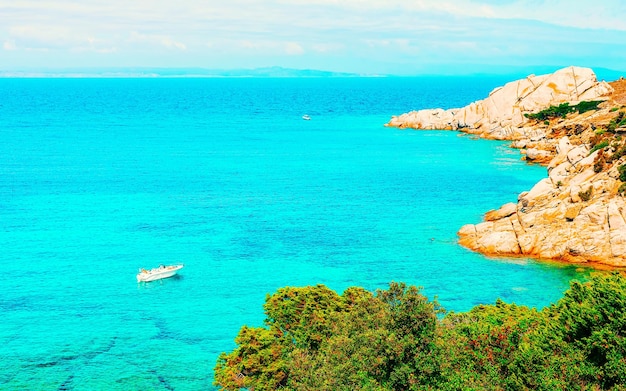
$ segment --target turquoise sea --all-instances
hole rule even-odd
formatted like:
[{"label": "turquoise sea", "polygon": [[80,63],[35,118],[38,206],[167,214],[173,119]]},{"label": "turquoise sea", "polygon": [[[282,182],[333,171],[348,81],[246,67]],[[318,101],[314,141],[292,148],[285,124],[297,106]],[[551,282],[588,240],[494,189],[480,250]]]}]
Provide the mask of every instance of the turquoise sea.
[{"label": "turquoise sea", "polygon": [[[0,79],[0,342],[0,390],[212,390],[213,368],[219,352],[231,350],[241,325],[262,326],[264,297],[280,287],[324,284],[340,292],[352,285],[374,290],[396,280],[424,287],[424,294],[439,301],[447,310],[465,311],[478,304],[502,300],[540,308],[558,300],[572,279],[582,279],[589,272],[572,267],[521,259],[490,259],[458,247],[456,233],[463,224],[480,222],[483,213],[515,199],[547,174],[544,167],[526,165],[507,143],[474,139],[455,132],[402,130],[383,127],[391,115],[425,107],[459,107],[482,98],[509,78],[483,77],[454,78],[234,79]],[[180,262],[186,264],[179,277],[150,283],[136,283],[137,268]]]}]

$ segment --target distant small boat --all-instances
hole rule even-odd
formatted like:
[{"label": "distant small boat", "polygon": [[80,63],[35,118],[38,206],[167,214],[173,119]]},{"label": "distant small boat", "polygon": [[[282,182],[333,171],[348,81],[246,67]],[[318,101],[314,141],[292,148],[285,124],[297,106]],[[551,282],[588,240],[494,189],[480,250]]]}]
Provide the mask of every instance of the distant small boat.
[{"label": "distant small boat", "polygon": [[160,265],[159,267],[148,270],[146,269],[139,269],[139,273],[137,275],[137,282],[147,282],[167,278],[171,277],[177,274],[179,270],[184,267],[183,263],[178,265],[167,265],[169,266]]},{"label": "distant small boat", "polygon": [[305,120],[311,120],[311,117],[308,115],[306,114],[302,116],[302,119]]}]

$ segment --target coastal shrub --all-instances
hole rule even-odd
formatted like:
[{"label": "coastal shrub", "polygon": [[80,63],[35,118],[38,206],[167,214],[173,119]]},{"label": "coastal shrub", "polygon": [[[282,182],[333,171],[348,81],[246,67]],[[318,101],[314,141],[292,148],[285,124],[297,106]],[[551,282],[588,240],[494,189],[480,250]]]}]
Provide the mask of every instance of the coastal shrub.
[{"label": "coastal shrub", "polygon": [[611,119],[611,120],[607,126],[607,131],[611,132],[615,132],[616,129],[620,127],[626,126],[626,119],[625,112],[622,111],[618,113],[618,114],[615,118]]},{"label": "coastal shrub", "polygon": [[575,111],[575,107],[571,106],[566,102],[561,104],[558,106],[551,106],[547,108],[536,113],[526,113],[525,116],[527,118],[542,121],[560,117],[565,118],[568,113]]},{"label": "coastal shrub", "polygon": [[605,155],[604,154],[604,150],[600,150],[594,161],[594,172],[597,173],[601,172],[604,168],[606,163]]},{"label": "coastal shrub", "polygon": [[622,182],[626,182],[626,164],[624,164],[620,166],[619,165],[618,170],[619,174],[619,178]]},{"label": "coastal shrub", "polygon": [[581,114],[587,112],[587,111],[596,110],[598,109],[598,105],[603,102],[601,101],[583,101],[574,106],[573,107]]},{"label": "coastal shrub", "polygon": [[[257,390],[369,390],[373,391],[458,390],[626,390],[626,277],[617,272],[592,275],[588,282],[573,281],[561,300],[541,310],[497,301],[492,305],[479,305],[467,312],[443,314],[438,304],[423,296],[419,288],[397,283],[390,284],[389,289],[373,293],[355,286],[338,295],[325,287],[283,288],[267,298],[264,306],[267,316],[265,327],[243,327],[236,339],[237,347],[230,353],[221,353],[215,368],[215,384],[222,390],[252,389]],[[321,340],[312,336],[325,335]]]},{"label": "coastal shrub", "polygon": [[589,153],[590,154],[591,154],[597,150],[602,149],[608,146],[609,145],[609,141],[608,140],[604,140],[593,146]]},{"label": "coastal shrub", "polygon": [[258,390],[291,389],[361,389],[365,389],[408,390],[412,382],[428,383],[436,381],[440,359],[434,350],[434,339],[439,305],[422,295],[419,288],[399,283],[391,283],[388,290],[378,290],[375,295],[361,288],[348,288],[341,297],[324,286],[300,288],[281,288],[273,295],[267,297],[264,307],[266,315],[266,327],[254,328],[242,327],[235,341],[238,345],[234,352],[220,354],[215,369],[215,384],[226,390],[245,388]]},{"label": "coastal shrub", "polygon": [[534,309],[513,304],[507,304],[498,299],[494,305],[478,305],[466,313],[450,314],[441,321],[440,330],[440,343],[446,359],[442,364],[442,379],[439,389],[463,389],[484,390],[515,389],[519,379],[511,365],[512,358],[519,355],[529,332],[543,323],[542,316]]},{"label": "coastal shrub", "polygon": [[578,194],[582,201],[588,201],[591,199],[593,191],[593,187],[592,186],[588,186],[590,187],[585,191],[580,191]]},{"label": "coastal shrub", "polygon": [[626,194],[626,183],[622,183],[619,188],[618,191],[619,194],[623,196]]},{"label": "coastal shrub", "polygon": [[555,118],[565,118],[568,114],[576,111],[581,114],[587,111],[597,110],[598,106],[603,101],[584,101],[572,106],[567,102],[562,103],[557,106],[551,106],[536,113],[526,113],[523,115],[527,118],[539,121],[543,121]]},{"label": "coastal shrub", "polygon": [[606,131],[613,133],[617,127],[617,123],[616,123],[615,119],[612,119],[609,123],[606,128]]},{"label": "coastal shrub", "polygon": [[610,109],[610,112],[614,112],[620,109],[618,108],[620,107],[614,107]]},{"label": "coastal shrub", "polygon": [[626,145],[622,145],[620,148],[620,146],[616,146],[614,154],[612,155],[613,159],[613,160],[617,160],[621,158],[622,156],[626,155]]},{"label": "coastal shrub", "polygon": [[578,356],[583,359],[579,364],[578,380],[598,386],[603,390],[614,389],[623,389],[626,384],[626,336],[624,332],[626,325],[626,279],[618,273],[597,275],[588,283],[573,282],[563,298],[551,311],[554,317],[553,337],[567,343],[560,355],[566,354],[565,359]]}]

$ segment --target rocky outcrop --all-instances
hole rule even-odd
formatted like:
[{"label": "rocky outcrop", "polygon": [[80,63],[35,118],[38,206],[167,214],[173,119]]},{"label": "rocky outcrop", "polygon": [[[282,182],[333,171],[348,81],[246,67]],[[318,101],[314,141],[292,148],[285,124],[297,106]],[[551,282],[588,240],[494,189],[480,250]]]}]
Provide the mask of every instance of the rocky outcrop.
[{"label": "rocky outcrop", "polygon": [[[512,146],[521,150],[527,160],[547,164],[547,177],[519,196],[517,200],[485,214],[483,223],[463,225],[458,232],[459,244],[488,255],[525,256],[548,259],[558,259],[570,262],[592,262],[621,267],[626,266],[626,199],[622,194],[626,192],[626,185],[620,178],[619,168],[626,169],[626,140],[622,136],[626,131],[626,81],[612,83],[616,91],[623,89],[625,94],[613,93],[614,89],[607,83],[597,81],[592,71],[585,68],[570,67],[549,75],[528,78],[510,83],[492,92],[488,98],[457,110],[422,110],[392,118],[388,125],[421,129],[455,129],[489,138],[514,140]],[[544,122],[529,120],[523,115],[527,112],[536,112],[564,102],[576,103],[588,100],[607,100],[602,105],[582,114],[573,113]]]},{"label": "rocky outcrop", "polygon": [[524,114],[538,111],[548,106],[566,102],[577,103],[581,101],[601,99],[609,94],[612,90],[611,86],[605,82],[598,82],[594,72],[590,68],[568,67],[551,74],[538,76],[531,75],[523,79],[512,82],[493,90],[486,99],[478,101],[459,109],[431,109],[415,111],[393,117],[387,125],[402,128],[456,130],[479,135],[484,138],[513,140],[540,137],[544,134],[544,129],[524,126],[528,121]]},{"label": "rocky outcrop", "polygon": [[485,216],[485,222],[474,225],[470,224],[463,227],[458,232],[460,244],[478,252],[497,255],[525,255],[534,257],[559,259],[571,262],[596,262],[617,266],[626,266],[626,200],[616,193],[621,183],[617,169],[626,159],[618,160],[610,170],[598,173],[594,172],[594,162],[599,151],[589,154],[586,145],[573,146],[565,136],[559,143],[559,154],[550,162],[549,177],[537,183],[532,189],[519,195],[517,204],[505,204],[500,210],[488,212]]}]

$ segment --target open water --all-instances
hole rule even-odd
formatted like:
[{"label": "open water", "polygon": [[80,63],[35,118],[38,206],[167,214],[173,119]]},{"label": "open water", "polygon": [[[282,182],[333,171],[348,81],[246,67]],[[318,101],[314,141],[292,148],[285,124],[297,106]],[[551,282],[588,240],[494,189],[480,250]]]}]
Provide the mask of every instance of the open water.
[{"label": "open water", "polygon": [[[262,326],[264,297],[280,287],[325,284],[340,292],[350,286],[385,289],[390,281],[402,281],[424,287],[424,293],[452,311],[465,311],[478,304],[502,300],[540,308],[558,300],[573,278],[584,278],[587,271],[568,266],[517,259],[490,259],[458,247],[456,233],[463,224],[480,222],[483,213],[513,200],[547,174],[544,167],[526,165],[507,143],[474,139],[454,132],[401,130],[383,127],[391,115],[425,107],[459,107],[486,96],[491,89],[509,80],[502,77],[473,77],[467,78],[355,79],[0,79],[0,390],[212,390],[213,370],[218,353],[234,349],[234,338],[242,325]],[[149,283],[136,283],[137,268],[184,262],[180,277]],[[309,113],[311,122],[300,119]]]}]

